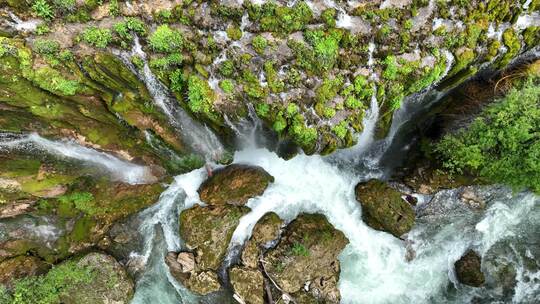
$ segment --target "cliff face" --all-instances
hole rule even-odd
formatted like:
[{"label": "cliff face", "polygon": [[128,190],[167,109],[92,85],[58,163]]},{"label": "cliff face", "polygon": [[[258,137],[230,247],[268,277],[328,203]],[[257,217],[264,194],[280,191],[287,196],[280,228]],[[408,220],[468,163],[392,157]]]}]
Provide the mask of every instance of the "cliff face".
[{"label": "cliff face", "polygon": [[[142,72],[146,59],[152,71],[176,97],[179,106],[226,138],[231,132],[225,118],[235,121],[247,115],[247,105],[252,104],[260,118],[283,138],[290,138],[307,153],[326,153],[354,144],[356,133],[362,132],[364,116],[375,98],[379,107],[378,134],[383,136],[391,123],[392,114],[408,96],[435,84],[450,88],[485,67],[502,68],[514,57],[537,44],[539,37],[539,1],[361,1],[350,3],[315,1],[297,2],[293,6],[281,1],[258,4],[248,2],[222,1],[218,3],[195,1],[41,1],[2,1],[0,29],[0,92],[0,129],[7,131],[36,131],[51,136],[71,137],[106,150],[121,151],[172,170],[181,171],[192,165],[166,158],[163,146],[185,156],[190,152],[152,99],[145,86],[134,73]],[[131,49],[135,35],[140,36],[143,52],[133,52],[131,58],[135,71],[128,68],[113,54]]]}]

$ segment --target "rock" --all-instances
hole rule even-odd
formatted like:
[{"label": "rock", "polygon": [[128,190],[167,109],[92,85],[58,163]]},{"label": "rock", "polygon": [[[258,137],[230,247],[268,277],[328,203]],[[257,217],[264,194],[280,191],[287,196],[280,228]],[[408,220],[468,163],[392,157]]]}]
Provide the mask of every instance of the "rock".
[{"label": "rock", "polygon": [[198,268],[202,270],[217,270],[219,267],[226,253],[232,235],[241,217],[249,211],[248,207],[226,205],[202,207],[198,205],[183,211],[180,215],[180,233],[188,248],[196,251],[196,260]]},{"label": "rock", "polygon": [[32,256],[18,256],[4,261],[0,263],[0,285],[8,285],[15,280],[20,279],[25,277],[39,275],[45,273],[49,267],[44,261],[36,257]]},{"label": "rock", "polygon": [[218,291],[221,287],[217,274],[213,271],[204,271],[200,272],[191,274],[187,280],[183,281],[185,287],[196,293],[202,295],[206,295],[210,293]]},{"label": "rock", "polygon": [[511,302],[513,296],[518,282],[517,278],[520,261],[524,261],[523,257],[519,255],[519,248],[517,251],[515,245],[509,242],[503,241],[497,243],[490,248],[483,257],[482,262],[485,270],[486,282],[484,287],[497,295],[506,302]]},{"label": "rock", "polygon": [[165,261],[173,277],[187,288],[196,293],[201,295],[205,295],[219,290],[221,287],[217,274],[213,271],[210,270],[206,271],[197,271],[197,268],[194,255],[188,252],[183,252],[177,253],[173,252],[169,252],[165,258]]},{"label": "rock", "polygon": [[456,275],[460,283],[474,287],[478,287],[484,284],[485,280],[484,275],[481,270],[481,258],[476,252],[472,250],[468,250],[459,260],[455,262],[454,266],[455,266]]},{"label": "rock", "polygon": [[413,227],[415,220],[415,213],[411,205],[404,200],[401,193],[386,185],[383,181],[371,180],[367,182],[358,184],[355,189],[357,200],[362,204],[362,218],[366,224],[375,229],[388,232],[399,238],[402,235],[408,232]]},{"label": "rock", "polygon": [[243,205],[251,198],[261,195],[266,189],[270,183],[275,179],[263,169],[259,167],[234,164],[215,171],[212,176],[203,183],[198,190],[201,200],[210,205],[221,205],[226,204]]},{"label": "rock", "polygon": [[35,201],[33,200],[24,200],[20,201],[12,202],[9,203],[0,205],[0,219],[8,218],[12,218],[22,214],[25,214],[33,210],[33,205],[34,207]]},{"label": "rock", "polygon": [[259,257],[262,253],[261,248],[266,244],[278,238],[283,222],[275,212],[271,212],[264,215],[257,223],[253,229],[251,238],[248,241],[242,253],[242,262],[245,266],[256,269],[258,264]]},{"label": "rock", "polygon": [[264,279],[262,274],[259,270],[255,269],[251,269],[246,267],[234,267],[229,270],[229,278],[234,290],[235,294],[247,304],[264,304]]},{"label": "rock", "polygon": [[483,199],[474,192],[474,188],[472,187],[464,187],[463,191],[461,194],[461,201],[469,206],[474,209],[485,209],[486,203]]},{"label": "rock", "polygon": [[287,226],[284,234],[278,245],[266,253],[263,264],[268,275],[282,290],[290,294],[302,291],[306,285],[308,292],[319,300],[329,303],[339,303],[340,295],[337,286],[340,270],[340,266],[337,257],[349,242],[342,232],[335,229],[327,220],[325,216],[317,214],[302,214]]},{"label": "rock", "polygon": [[125,270],[113,257],[100,253],[89,253],[77,262],[77,265],[81,267],[89,267],[92,271],[93,277],[90,283],[87,282],[76,284],[61,294],[61,303],[70,304],[96,304],[101,303],[105,304],[112,303],[129,303],[134,293],[134,283]]},{"label": "rock", "polygon": [[189,273],[195,271],[195,258],[193,254],[188,252],[183,252],[177,253],[173,252],[169,252],[166,257],[166,262],[172,272],[185,273]]}]

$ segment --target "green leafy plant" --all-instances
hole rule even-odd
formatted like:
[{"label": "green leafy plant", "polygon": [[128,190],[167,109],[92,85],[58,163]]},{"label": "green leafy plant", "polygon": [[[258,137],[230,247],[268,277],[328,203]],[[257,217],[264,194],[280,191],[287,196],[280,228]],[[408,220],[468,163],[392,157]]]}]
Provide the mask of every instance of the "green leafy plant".
[{"label": "green leafy plant", "polygon": [[194,75],[191,75],[188,80],[188,105],[193,113],[209,113],[212,111],[214,99],[215,97],[213,92],[206,81]]},{"label": "green leafy plant", "polygon": [[220,81],[219,85],[222,90],[226,93],[229,94],[233,92],[234,88],[234,83],[229,79],[225,79],[221,81]]},{"label": "green leafy plant", "polygon": [[167,25],[161,25],[150,35],[149,40],[150,45],[155,51],[168,53],[178,51],[182,48],[183,44],[183,36],[181,32],[177,30],[172,29]]},{"label": "green leafy plant", "polygon": [[109,29],[94,27],[96,26],[90,26],[84,30],[81,36],[82,40],[87,43],[98,48],[106,48],[112,40],[112,35]]},{"label": "green leafy plant", "polygon": [[47,19],[52,19],[54,16],[54,12],[52,6],[45,0],[35,0],[32,6],[32,9],[35,14],[40,17]]},{"label": "green leafy plant", "polygon": [[444,167],[455,172],[472,172],[491,182],[507,184],[516,189],[528,188],[535,192],[540,194],[540,139],[538,126],[540,126],[540,88],[538,80],[530,80],[521,88],[514,88],[503,98],[487,107],[480,116],[468,127],[452,135],[445,136],[436,146],[436,151],[443,161]]},{"label": "green leafy plant", "polygon": [[267,39],[260,35],[256,35],[252,40],[252,45],[255,51],[259,54],[263,54],[268,44],[268,43]]}]

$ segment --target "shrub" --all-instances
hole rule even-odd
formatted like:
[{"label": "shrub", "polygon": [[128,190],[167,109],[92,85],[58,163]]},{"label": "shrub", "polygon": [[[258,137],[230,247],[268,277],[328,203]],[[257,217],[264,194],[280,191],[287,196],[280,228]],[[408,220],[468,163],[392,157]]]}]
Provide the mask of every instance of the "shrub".
[{"label": "shrub", "polygon": [[529,188],[536,193],[540,193],[540,140],[538,126],[540,126],[540,87],[538,81],[527,81],[523,88],[514,88],[503,98],[488,106],[476,120],[468,127],[459,131],[455,134],[445,136],[436,146],[436,151],[443,161],[444,167],[454,172],[472,172],[491,182],[508,184],[515,189]]},{"label": "shrub", "polygon": [[227,79],[223,79],[225,80],[220,81],[219,85],[222,90],[226,93],[229,94],[233,92],[234,88],[234,84],[231,80]]},{"label": "shrub", "polygon": [[255,51],[259,54],[263,54],[268,44],[267,39],[260,35],[256,35],[252,40],[252,45]]},{"label": "shrub", "polygon": [[112,39],[112,35],[109,29],[103,29],[92,26],[85,29],[82,34],[82,40],[87,43],[98,48],[106,48]]},{"label": "shrub", "polygon": [[212,90],[206,81],[194,75],[191,75],[188,80],[188,105],[193,113],[210,113],[212,109],[214,100],[214,94]]},{"label": "shrub", "polygon": [[53,9],[49,3],[45,0],[35,0],[32,6],[32,9],[35,14],[40,17],[47,19],[51,19],[54,17],[54,13]]},{"label": "shrub", "polygon": [[172,29],[167,25],[161,25],[150,35],[149,40],[150,45],[155,51],[162,52],[171,52],[178,51],[182,48],[183,44],[183,37],[181,32],[177,30]]},{"label": "shrub", "polygon": [[13,303],[21,304],[32,303],[40,304],[59,303],[61,295],[81,284],[88,284],[96,277],[91,268],[78,266],[74,261],[68,261],[52,268],[46,275],[30,277],[15,281],[13,292]]}]

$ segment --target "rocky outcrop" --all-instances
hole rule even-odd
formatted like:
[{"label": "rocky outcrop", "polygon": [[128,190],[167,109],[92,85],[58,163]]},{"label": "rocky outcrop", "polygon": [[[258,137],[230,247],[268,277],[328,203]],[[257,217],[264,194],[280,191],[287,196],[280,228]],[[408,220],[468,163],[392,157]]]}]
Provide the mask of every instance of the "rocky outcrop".
[{"label": "rocky outcrop", "polygon": [[469,250],[457,261],[454,263],[456,275],[460,283],[471,286],[475,287],[479,287],[483,285],[485,281],[485,277],[481,270],[481,258],[474,250]]},{"label": "rocky outcrop", "polygon": [[229,270],[229,277],[230,281],[235,293],[235,295],[241,299],[247,304],[264,304],[264,284],[265,284],[263,275],[258,269],[254,269],[246,267],[234,267]]},{"label": "rocky outcrop", "polygon": [[358,184],[355,189],[356,197],[362,206],[362,218],[366,224],[375,229],[389,232],[398,238],[409,231],[413,227],[415,220],[415,213],[413,208],[406,200],[402,198],[403,194],[396,190],[390,187],[384,182],[376,180],[372,180],[367,182]]},{"label": "rocky outcrop", "polygon": [[176,280],[182,283],[185,287],[198,294],[205,295],[219,290],[221,287],[217,273],[211,270],[205,271],[199,270],[195,261],[195,257],[192,253],[186,252],[174,253],[176,252],[169,252],[164,260],[168,266],[171,273]]},{"label": "rocky outcrop", "polygon": [[82,268],[89,269],[92,274],[92,278],[89,282],[72,286],[61,295],[61,302],[68,304],[105,304],[109,303],[128,304],[133,296],[135,284],[124,269],[113,257],[100,253],[89,253],[77,262],[77,266]]},{"label": "rocky outcrop", "polygon": [[215,171],[212,176],[203,183],[198,190],[201,200],[210,205],[222,205],[226,204],[239,205],[245,205],[249,198],[255,197],[261,195],[266,189],[270,183],[275,179],[263,169],[259,167],[236,164],[234,164]]},{"label": "rocky outcrop", "polygon": [[277,214],[271,212],[264,215],[256,224],[253,229],[251,238],[247,242],[241,256],[243,265],[244,265],[250,268],[256,269],[258,266],[259,259],[264,251],[263,249],[268,243],[278,239],[281,231],[281,227],[283,224],[283,220],[281,220]]},{"label": "rocky outcrop", "polygon": [[302,214],[285,228],[285,232],[278,245],[265,254],[263,263],[265,272],[269,278],[273,282],[284,292],[290,295],[306,290],[313,296],[320,301],[328,303],[339,303],[340,295],[337,285],[339,279],[340,267],[337,257],[348,243],[348,239],[331,225],[323,215],[313,214]]}]

